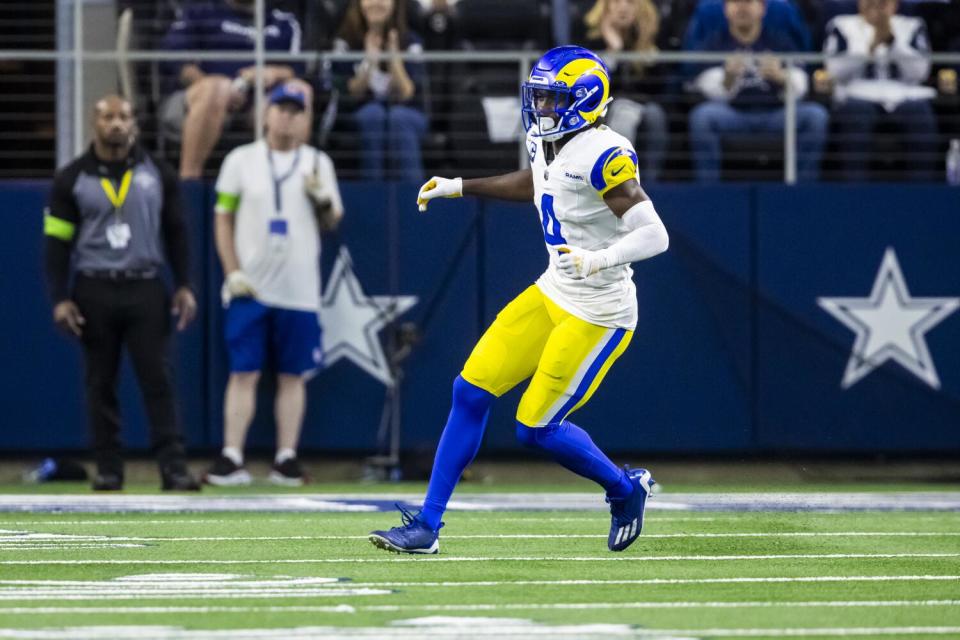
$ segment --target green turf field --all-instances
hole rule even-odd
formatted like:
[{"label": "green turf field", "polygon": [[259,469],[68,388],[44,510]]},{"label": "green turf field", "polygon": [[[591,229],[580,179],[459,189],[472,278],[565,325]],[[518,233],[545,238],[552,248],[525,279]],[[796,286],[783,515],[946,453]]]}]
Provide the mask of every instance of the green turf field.
[{"label": "green turf field", "polygon": [[643,535],[628,551],[614,555],[605,549],[608,518],[602,511],[448,512],[439,557],[398,556],[375,549],[365,538],[368,530],[398,524],[396,513],[259,513],[207,512],[166,514],[0,513],[0,638],[111,638],[562,637],[779,637],[805,635],[824,637],[960,637],[960,514],[955,511],[802,513],[709,512],[650,509]]}]

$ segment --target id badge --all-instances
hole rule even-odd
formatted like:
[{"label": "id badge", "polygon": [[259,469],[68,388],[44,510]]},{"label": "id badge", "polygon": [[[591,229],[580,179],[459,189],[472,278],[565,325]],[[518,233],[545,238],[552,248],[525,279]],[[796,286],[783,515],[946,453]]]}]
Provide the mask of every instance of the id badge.
[{"label": "id badge", "polygon": [[269,245],[272,252],[276,254],[285,253],[289,244],[288,225],[287,220],[282,218],[274,218],[269,221]]},{"label": "id badge", "polygon": [[106,226],[106,237],[111,248],[115,250],[122,250],[128,247],[131,237],[131,229],[128,223],[118,222]]}]

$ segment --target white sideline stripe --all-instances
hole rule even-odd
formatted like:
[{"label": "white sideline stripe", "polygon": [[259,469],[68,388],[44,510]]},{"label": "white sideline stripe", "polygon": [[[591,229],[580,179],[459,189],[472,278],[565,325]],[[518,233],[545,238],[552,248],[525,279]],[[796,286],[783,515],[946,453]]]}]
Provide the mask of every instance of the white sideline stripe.
[{"label": "white sideline stripe", "polygon": [[[52,549],[60,545],[65,548],[75,542],[104,541],[103,545],[88,546],[112,546],[105,543],[124,542],[190,542],[213,541],[223,542],[236,541],[333,540],[366,540],[368,535],[347,536],[325,535],[249,536],[171,536],[165,537],[113,536],[108,535],[88,536],[74,535],[65,543],[46,542]],[[848,532],[772,532],[643,534],[642,539],[729,538],[832,537],[960,537],[960,532],[872,532],[852,531]],[[607,534],[465,534],[461,535],[444,535],[443,540],[456,539],[582,539],[607,538]],[[11,549],[21,549],[34,540],[26,538],[21,545],[15,538],[0,538],[0,550]],[[631,536],[638,523],[634,522],[619,529],[616,544],[620,541],[621,536],[628,531]],[[128,544],[115,546],[137,547],[142,545]]]},{"label": "white sideline stripe", "polygon": [[[239,521],[226,519],[179,519],[172,513],[169,519],[137,520],[93,520],[26,520],[8,521],[0,520],[0,526],[25,526],[48,525],[52,526],[95,525],[120,525],[141,524],[148,525],[214,524],[235,525]],[[485,514],[487,518],[491,518],[497,521],[541,522],[572,522],[593,523],[608,519],[610,515],[598,512],[577,517],[573,516],[565,517],[519,517],[495,514]],[[724,518],[709,516],[672,516],[658,517],[649,513],[644,522],[713,522]],[[305,518],[321,518],[330,514],[322,513],[297,513],[288,518],[272,518],[259,520],[260,522],[277,523],[302,523]],[[817,515],[838,515],[832,512]],[[731,518],[741,514],[734,512]],[[942,518],[925,518],[939,520]]]},{"label": "white sideline stripe", "polygon": [[[492,581],[425,581],[409,582],[397,581],[340,583],[333,579],[302,578],[294,581],[296,585],[311,584],[322,585],[329,589],[338,588],[446,587],[554,586],[645,585],[724,584],[749,583],[805,583],[856,582],[889,582],[960,581],[960,575],[883,575],[879,576],[795,576],[707,578],[592,579],[540,580]],[[67,594],[69,587],[78,591],[91,589],[91,582],[79,580],[20,580],[0,580],[0,586],[29,587],[59,587],[58,592]],[[187,588],[200,592],[205,585],[212,593],[223,593],[223,583],[199,581],[179,582],[166,580],[161,584],[176,587],[180,593]],[[264,589],[291,582],[267,581],[235,582],[231,580],[228,584],[239,592],[242,586],[261,593]],[[132,581],[123,585],[125,594],[140,589],[145,584],[149,584],[154,590],[160,588],[155,584]],[[22,593],[25,589],[11,589],[5,593]],[[105,593],[101,587],[95,593]]]},{"label": "white sideline stripe", "polygon": [[635,635],[646,637],[670,635],[682,636],[745,637],[788,637],[839,636],[904,635],[943,635],[960,633],[960,627],[928,627],[831,627],[809,628],[743,628],[739,629],[727,628],[693,629],[642,629],[634,631]]},{"label": "white sideline stripe", "polygon": [[887,559],[914,558],[960,558],[960,553],[882,553],[878,554],[854,553],[850,554],[774,554],[752,555],[698,555],[567,557],[528,556],[508,557],[446,557],[427,556],[414,557],[289,559],[187,560],[113,559],[29,560],[0,560],[0,565],[215,565],[277,564],[332,564],[422,562],[426,563],[519,561],[532,562],[546,561],[551,562],[641,562],[664,561],[736,561],[794,559]]},{"label": "white sideline stripe", "polygon": [[[129,590],[125,591],[105,590],[72,590],[50,589],[42,590],[18,589],[0,594],[0,601],[61,600],[67,601],[72,600],[90,601],[103,600],[113,601],[120,600],[140,600],[199,599],[230,600],[272,598],[336,598],[362,596],[389,595],[390,590],[344,587],[321,588],[293,590],[265,590],[254,592],[250,590],[234,591],[198,590],[182,589],[175,593],[150,590]],[[8,610],[0,605],[0,614]]]},{"label": "white sideline stripe", "polygon": [[449,604],[433,605],[338,605],[333,606],[311,605],[269,606],[181,606],[165,607],[159,606],[109,607],[18,607],[0,608],[1,614],[92,614],[115,613],[253,613],[279,612],[352,613],[359,611],[374,612],[539,610],[599,610],[622,609],[680,609],[775,608],[920,607],[940,607],[960,605],[960,600],[889,600],[885,601],[806,601],[784,602],[752,601],[707,601],[703,602],[689,601],[655,602],[562,603]]},{"label": "white sideline stripe", "polygon": [[[187,524],[210,525],[235,525],[238,520],[222,519],[179,519],[174,512],[166,519],[99,520],[95,519],[81,520],[32,520],[0,521],[0,526],[34,526],[38,525],[61,526],[89,525],[102,526],[139,524],[150,525],[178,525]],[[609,518],[607,514],[598,512],[575,516],[539,517],[535,516],[523,517],[486,513],[486,517],[499,521],[522,522],[552,522],[593,523]],[[756,515],[749,512],[731,512],[722,516],[659,516],[654,512],[646,515],[645,523],[678,522],[709,522],[739,520],[745,516]],[[321,518],[329,514],[304,512],[293,514],[287,518],[268,518],[260,521],[271,523],[303,523],[304,519]],[[945,513],[940,516],[909,515],[911,521],[941,521],[950,514]],[[850,515],[846,512],[836,511],[816,512],[816,516],[827,516]],[[462,515],[468,516],[473,514],[466,513]]]},{"label": "white sideline stripe", "polygon": [[897,576],[827,576],[763,577],[695,578],[608,579],[527,580],[509,581],[471,581],[409,582],[364,582],[350,583],[351,587],[362,588],[425,587],[492,587],[515,586],[583,586],[618,585],[649,585],[724,584],[753,583],[805,583],[856,582],[891,582],[960,581],[960,575],[901,575]]},{"label": "white sideline stripe", "polygon": [[[138,520],[134,518],[127,520],[99,520],[95,519],[81,520],[30,520],[8,521],[0,520],[0,525],[6,526],[61,525],[65,526],[82,525],[115,525],[148,524],[152,525],[163,524],[237,524],[236,520],[216,519],[177,519],[175,514],[171,514],[171,518],[159,520]],[[295,519],[274,519],[264,520],[268,522],[291,522]],[[311,514],[298,514],[302,516]]]},{"label": "white sideline stripe", "polygon": [[71,542],[57,543],[48,543],[44,544],[32,542],[26,542],[22,544],[0,544],[0,551],[48,550],[57,551],[75,549],[94,549],[117,548],[143,548],[147,545],[137,544],[121,544],[105,541],[101,543],[75,543]]}]

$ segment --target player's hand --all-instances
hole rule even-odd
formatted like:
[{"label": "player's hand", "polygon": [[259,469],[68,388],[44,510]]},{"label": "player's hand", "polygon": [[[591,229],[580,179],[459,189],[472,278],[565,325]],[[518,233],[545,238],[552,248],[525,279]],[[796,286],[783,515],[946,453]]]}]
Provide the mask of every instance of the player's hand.
[{"label": "player's hand", "polygon": [[171,314],[178,317],[177,330],[182,331],[192,322],[196,315],[197,309],[197,305],[196,300],[191,290],[188,287],[184,286],[179,288],[175,291],[172,299],[171,310]]},{"label": "player's hand", "polygon": [[573,279],[580,280],[593,275],[607,266],[603,255],[597,252],[566,245],[559,245],[557,249],[559,253],[559,257],[557,265],[560,272]]},{"label": "player's hand", "polygon": [[724,86],[729,92],[744,74],[747,66],[745,58],[742,54],[737,54],[728,58],[724,65]]},{"label": "player's hand", "polygon": [[68,300],[58,303],[53,310],[53,318],[56,325],[66,331],[77,337],[81,337],[82,333],[82,328],[85,323],[85,320],[75,302]]},{"label": "player's hand", "polygon": [[332,231],[337,228],[342,217],[342,212],[334,210],[332,192],[320,177],[319,171],[304,175],[304,187],[308,197],[312,201],[319,226],[321,231]]},{"label": "player's hand", "polygon": [[233,298],[244,297],[256,297],[256,291],[246,274],[239,270],[235,270],[228,274],[221,290],[221,297],[224,306],[227,306]]},{"label": "player's hand", "polygon": [[418,195],[417,202],[420,212],[425,212],[429,201],[437,197],[455,198],[462,197],[462,178],[448,179],[434,176],[421,187]]},{"label": "player's hand", "polygon": [[304,188],[308,196],[316,206],[328,206],[332,200],[330,191],[327,185],[321,179],[318,171],[304,175]]},{"label": "player's hand", "polygon": [[760,57],[759,62],[759,72],[763,78],[778,85],[784,85],[787,79],[786,72],[782,62],[774,56],[770,55],[765,55]]}]

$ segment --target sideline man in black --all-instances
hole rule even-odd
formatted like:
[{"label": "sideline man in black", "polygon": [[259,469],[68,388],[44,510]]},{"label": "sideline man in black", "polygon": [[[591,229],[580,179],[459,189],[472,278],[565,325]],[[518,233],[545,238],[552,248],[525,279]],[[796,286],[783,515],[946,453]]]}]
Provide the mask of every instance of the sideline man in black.
[{"label": "sideline man in black", "polygon": [[[175,411],[171,371],[167,354],[172,315],[178,317],[177,330],[184,330],[196,315],[196,302],[188,283],[188,244],[176,174],[134,144],[136,127],[129,101],[111,94],[96,102],[93,124],[95,138],[90,149],[56,174],[44,226],[48,288],[54,304],[53,322],[78,338],[84,347],[88,414],[97,469],[93,490],[120,490],[124,483],[116,386],[122,346],[126,345],[136,372],[150,422],[153,449],[157,457],[164,490],[199,490],[199,484],[188,472]],[[176,287],[171,301],[160,277],[166,250]],[[69,291],[71,264],[75,283]]]}]

